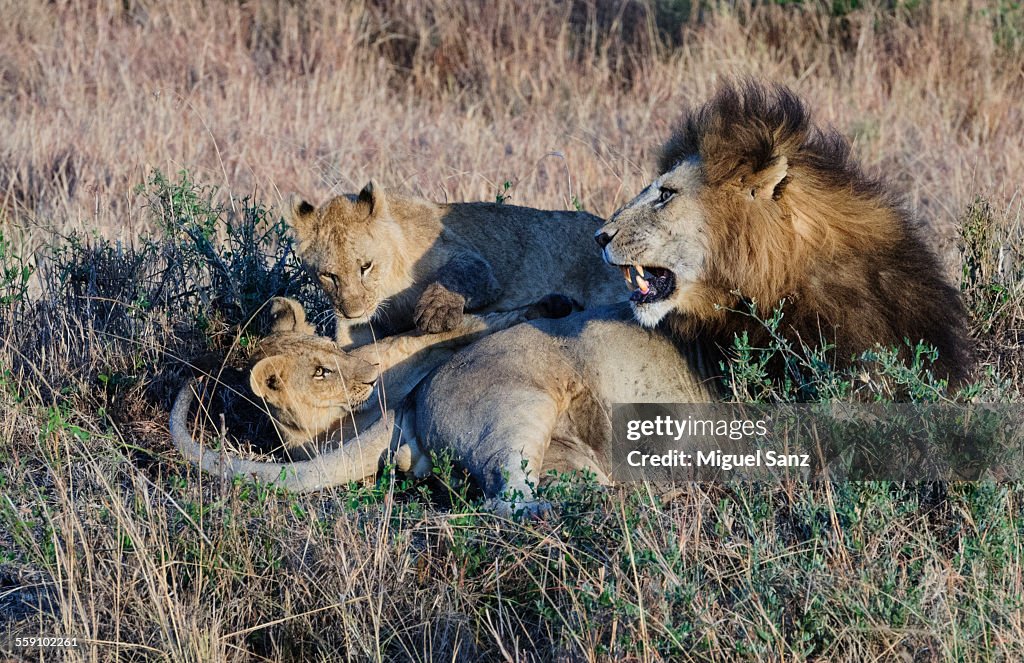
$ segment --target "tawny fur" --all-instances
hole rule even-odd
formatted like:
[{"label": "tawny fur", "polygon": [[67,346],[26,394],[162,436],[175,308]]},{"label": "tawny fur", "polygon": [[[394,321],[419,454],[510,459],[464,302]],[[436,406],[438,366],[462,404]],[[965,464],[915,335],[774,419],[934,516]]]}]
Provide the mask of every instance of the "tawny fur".
[{"label": "tawny fur", "polygon": [[[179,449],[205,470],[230,476],[254,476],[296,491],[312,491],[374,475],[382,458],[394,452],[398,468],[420,474],[431,470],[430,452],[450,452],[458,464],[472,475],[490,499],[489,506],[502,514],[543,514],[549,506],[537,499],[532,489],[549,470],[568,471],[589,470],[603,483],[611,474],[611,405],[618,402],[708,402],[717,396],[711,369],[697,344],[676,345],[660,332],[643,329],[633,321],[627,305],[594,308],[559,319],[540,319],[495,333],[458,352],[421,382],[403,403],[393,402],[385,417],[364,427],[361,434],[334,450],[301,463],[273,463],[242,460],[199,447],[188,432],[187,414],[194,395],[190,384],[182,389],[171,418],[172,435]],[[315,368],[311,353],[296,355],[307,374]],[[314,411],[300,408],[285,415],[298,423]]]},{"label": "tawny fur", "polygon": [[[417,450],[413,440],[402,440],[403,402],[424,377],[464,346],[484,336],[539,317],[564,317],[573,310],[572,300],[552,293],[532,305],[514,311],[464,316],[456,329],[438,334],[409,333],[389,337],[347,353],[331,340],[315,335],[297,301],[276,297],[271,306],[272,318],[271,334],[261,341],[253,357],[249,379],[253,394],[267,406],[290,456],[310,458],[306,462],[272,463],[245,460],[198,445],[189,432],[188,414],[198,386],[194,383],[185,384],[179,392],[171,418],[172,439],[183,455],[206,471],[227,476],[256,477],[266,481],[281,481],[292,490],[311,490],[356,480],[375,474],[381,461],[394,452],[399,468],[421,474],[430,470],[429,458]],[[336,448],[321,455],[324,443]]]},{"label": "tawny fur", "polygon": [[506,311],[528,305],[551,292],[560,292],[585,306],[613,301],[624,294],[616,271],[600,263],[599,253],[590,238],[602,220],[582,212],[544,211],[491,202],[443,204],[386,192],[371,182],[358,196],[338,196],[318,208],[304,202],[294,202],[291,222],[299,242],[299,253],[304,263],[316,274],[338,313],[338,342],[349,347],[371,341],[365,325],[369,318],[377,337],[413,329],[435,332],[455,328],[464,312]]},{"label": "tawny fur", "polygon": [[282,297],[273,298],[271,333],[261,341],[252,358],[249,380],[252,393],[267,406],[286,449],[294,456],[307,455],[324,444],[346,439],[379,418],[382,411],[402,401],[421,379],[461,348],[486,335],[538,317],[559,317],[572,311],[567,299],[559,295],[549,295],[533,305],[513,311],[463,317],[455,330],[434,334],[413,332],[392,336],[347,352],[330,339],[315,335],[300,304],[294,300]]}]

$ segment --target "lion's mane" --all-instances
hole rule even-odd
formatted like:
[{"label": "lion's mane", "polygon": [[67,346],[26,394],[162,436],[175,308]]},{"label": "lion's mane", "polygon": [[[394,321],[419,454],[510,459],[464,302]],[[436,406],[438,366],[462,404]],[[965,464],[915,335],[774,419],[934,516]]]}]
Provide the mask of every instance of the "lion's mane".
[{"label": "lion's mane", "polygon": [[[803,102],[788,88],[748,82],[724,86],[708,103],[686,114],[662,150],[659,165],[664,173],[686,160],[699,160],[706,186],[702,199],[709,220],[706,277],[693,294],[692,306],[669,315],[664,323],[677,338],[709,337],[721,347],[729,347],[735,334],[747,331],[754,345],[769,342],[769,331],[743,309],[753,300],[763,315],[784,300],[781,332],[798,347],[834,344],[834,361],[840,365],[877,343],[905,348],[922,340],[939,350],[936,369],[955,383],[967,376],[970,362],[965,333],[965,313],[958,290],[948,283],[938,259],[923,239],[922,229],[879,180],[866,176],[851,156],[850,144],[836,130],[815,127]],[[736,194],[771,170],[784,168],[785,174],[772,193],[776,206],[746,206]]]}]

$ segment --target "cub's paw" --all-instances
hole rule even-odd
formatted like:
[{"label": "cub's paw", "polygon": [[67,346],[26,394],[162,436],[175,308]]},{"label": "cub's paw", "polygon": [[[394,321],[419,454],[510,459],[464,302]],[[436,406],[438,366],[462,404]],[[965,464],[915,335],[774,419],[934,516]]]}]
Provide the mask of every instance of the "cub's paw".
[{"label": "cub's paw", "polygon": [[307,322],[305,311],[299,302],[290,298],[281,296],[272,298],[270,306],[270,333],[293,332],[309,335],[316,335],[315,327]]},{"label": "cub's paw", "polygon": [[414,323],[419,330],[430,333],[438,333],[452,330],[462,322],[465,301],[464,297],[447,289],[439,283],[432,283],[422,294],[416,306],[414,314]]},{"label": "cub's paw", "polygon": [[576,301],[570,297],[559,293],[552,293],[545,296],[533,304],[527,309],[525,317],[530,320],[538,318],[562,318],[567,316],[576,311],[582,310],[582,306]]}]

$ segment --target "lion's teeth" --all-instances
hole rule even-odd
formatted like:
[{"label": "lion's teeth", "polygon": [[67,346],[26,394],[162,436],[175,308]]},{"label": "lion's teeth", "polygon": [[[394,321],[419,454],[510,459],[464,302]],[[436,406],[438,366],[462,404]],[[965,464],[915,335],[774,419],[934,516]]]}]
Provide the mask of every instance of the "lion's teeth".
[{"label": "lion's teeth", "polygon": [[643,266],[638,264],[634,264],[634,268],[636,271],[639,277],[643,277],[645,276],[645,272]]},{"label": "lion's teeth", "polygon": [[638,275],[636,278],[641,293],[646,295],[650,289],[648,281],[641,276]]},{"label": "lion's teeth", "polygon": [[626,282],[632,285],[632,281],[629,268],[623,265],[622,270],[623,276]]}]

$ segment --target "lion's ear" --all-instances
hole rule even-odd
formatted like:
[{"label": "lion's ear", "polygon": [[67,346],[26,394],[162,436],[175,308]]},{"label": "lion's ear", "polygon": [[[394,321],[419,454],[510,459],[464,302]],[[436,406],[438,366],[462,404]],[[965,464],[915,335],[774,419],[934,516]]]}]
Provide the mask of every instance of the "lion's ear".
[{"label": "lion's ear", "polygon": [[384,217],[388,215],[388,202],[385,193],[381,187],[372,180],[359,192],[357,201],[368,205],[370,213],[370,218],[374,219]]},{"label": "lion's ear", "polygon": [[270,333],[295,332],[304,334],[315,335],[315,329],[307,322],[305,312],[300,303],[293,299],[285,297],[274,297],[271,301],[270,312],[271,320]]},{"label": "lion's ear", "polygon": [[778,156],[770,165],[756,173],[750,179],[749,188],[749,194],[752,199],[770,200],[779,196],[788,173],[788,159],[784,156]]},{"label": "lion's ear", "polygon": [[274,355],[260,360],[252,369],[250,373],[250,387],[255,395],[259,398],[267,399],[271,395],[282,390],[285,386],[281,376],[285,368],[293,359],[284,355]]},{"label": "lion's ear", "polygon": [[286,205],[287,221],[294,231],[297,239],[301,242],[312,234],[312,229],[315,219],[315,207],[311,204],[297,195],[293,193],[289,198]]}]

